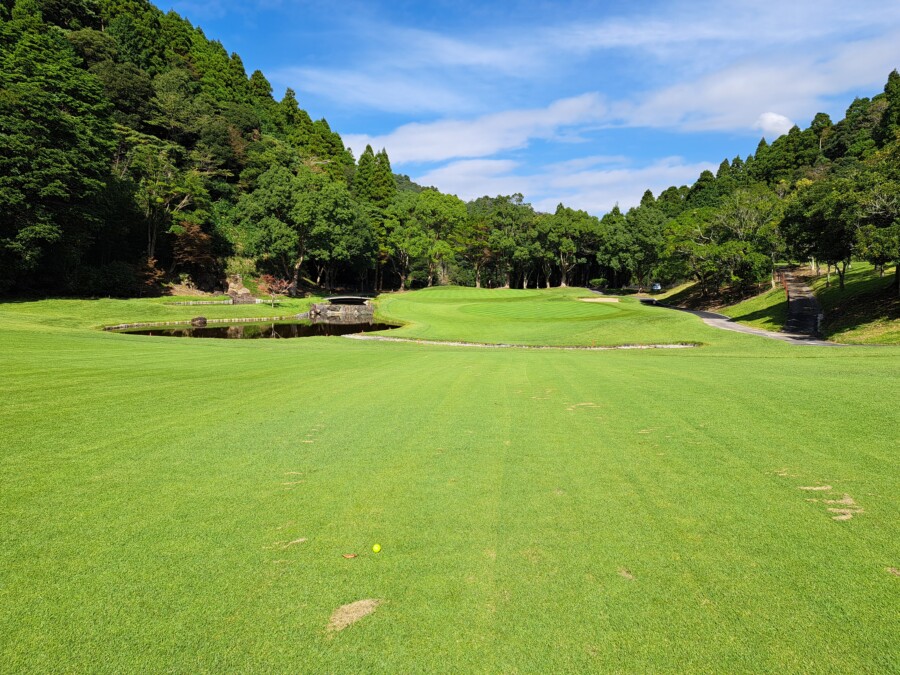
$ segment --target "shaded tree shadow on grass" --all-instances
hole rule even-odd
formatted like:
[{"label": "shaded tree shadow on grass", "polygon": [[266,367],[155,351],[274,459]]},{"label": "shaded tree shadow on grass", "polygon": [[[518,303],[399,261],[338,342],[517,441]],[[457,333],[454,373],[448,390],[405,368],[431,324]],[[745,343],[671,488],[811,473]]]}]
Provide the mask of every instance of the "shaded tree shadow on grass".
[{"label": "shaded tree shadow on grass", "polygon": [[[723,288],[717,293],[708,292],[704,294],[699,284],[693,284],[669,296],[662,299],[666,304],[685,309],[712,311],[738,303],[770,290],[770,284],[766,282],[758,285],[745,288]],[[745,321],[752,319],[742,316],[733,318]]]},{"label": "shaded tree shadow on grass", "polygon": [[840,333],[859,329],[871,323],[900,321],[900,299],[894,286],[892,275],[881,277],[871,274],[871,278],[865,278],[865,273],[861,273],[857,279],[850,278],[844,291],[840,291],[836,284],[826,289],[822,288],[818,289],[817,295],[824,308],[825,319],[821,327],[822,334],[827,338]]},{"label": "shaded tree shadow on grass", "polygon": [[749,323],[763,320],[772,325],[775,329],[779,329],[787,323],[788,315],[788,307],[787,303],[783,302],[772,306],[758,310],[742,314],[736,314],[731,317],[734,321]]}]

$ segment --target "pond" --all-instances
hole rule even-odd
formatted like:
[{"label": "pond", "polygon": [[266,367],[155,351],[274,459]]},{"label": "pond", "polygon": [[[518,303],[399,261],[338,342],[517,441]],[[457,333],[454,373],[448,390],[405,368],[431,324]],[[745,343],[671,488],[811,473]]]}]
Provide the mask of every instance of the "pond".
[{"label": "pond", "polygon": [[226,324],[208,325],[200,327],[187,325],[150,327],[129,330],[117,331],[125,334],[172,337],[212,338],[227,339],[290,338],[332,336],[385,330],[398,327],[394,325],[379,323],[358,323],[354,324],[317,322],[304,322],[279,322]]}]

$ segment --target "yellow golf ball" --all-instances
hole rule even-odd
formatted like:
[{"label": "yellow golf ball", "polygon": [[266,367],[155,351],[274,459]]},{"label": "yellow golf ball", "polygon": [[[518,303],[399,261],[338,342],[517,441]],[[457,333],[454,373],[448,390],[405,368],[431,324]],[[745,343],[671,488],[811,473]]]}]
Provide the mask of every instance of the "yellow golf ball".
[{"label": "yellow golf ball", "polygon": [[377,543],[372,546],[372,551],[377,554],[381,551],[381,545]]}]

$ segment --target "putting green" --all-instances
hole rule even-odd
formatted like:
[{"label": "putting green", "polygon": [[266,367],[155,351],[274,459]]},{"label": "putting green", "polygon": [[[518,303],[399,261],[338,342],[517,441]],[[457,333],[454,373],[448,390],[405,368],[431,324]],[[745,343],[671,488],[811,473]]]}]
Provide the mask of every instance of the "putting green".
[{"label": "putting green", "polygon": [[97,325],[198,313],[195,308],[161,309],[156,301],[57,301],[0,304],[0,540],[0,661],[7,672],[86,671],[373,671],[891,672],[899,661],[900,477],[897,453],[900,349],[799,347],[710,328],[694,317],[627,301],[609,307],[578,302],[579,291],[486,291],[439,289],[382,298],[380,315],[408,322],[397,334],[436,339],[582,345],[693,341],[705,343],[698,349],[637,351],[487,350],[328,338],[251,341],[182,340],[102,333]]},{"label": "putting green", "polygon": [[406,324],[400,329],[392,331],[390,336],[421,339],[531,345],[584,346],[611,346],[631,344],[660,344],[705,343],[722,339],[715,331],[690,316],[672,312],[663,308],[643,306],[636,298],[624,298],[618,303],[585,303],[576,300],[598,297],[584,289],[516,290],[498,290],[451,288],[436,288],[410,293],[400,293],[383,296],[378,301],[379,316],[387,321]]}]

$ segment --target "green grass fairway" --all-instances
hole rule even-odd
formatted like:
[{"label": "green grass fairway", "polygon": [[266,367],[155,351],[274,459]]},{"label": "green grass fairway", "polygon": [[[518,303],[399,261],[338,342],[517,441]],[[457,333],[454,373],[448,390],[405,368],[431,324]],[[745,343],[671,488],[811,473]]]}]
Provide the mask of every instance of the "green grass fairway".
[{"label": "green grass fairway", "polygon": [[[900,461],[900,347],[800,347],[707,327],[693,316],[629,302],[607,307],[579,302],[580,291],[486,291],[437,289],[386,297],[380,314],[407,322],[400,334],[431,339],[571,345],[697,341],[706,346],[684,350],[584,351],[467,348],[329,338],[241,341],[160,338],[102,333],[100,324],[199,315],[287,314],[283,308],[161,308],[158,301],[50,301],[0,304],[0,672],[84,672],[583,672],[772,673],[897,672],[900,661]],[[339,633],[326,629],[335,608],[364,598],[383,601],[374,613]]]}]

